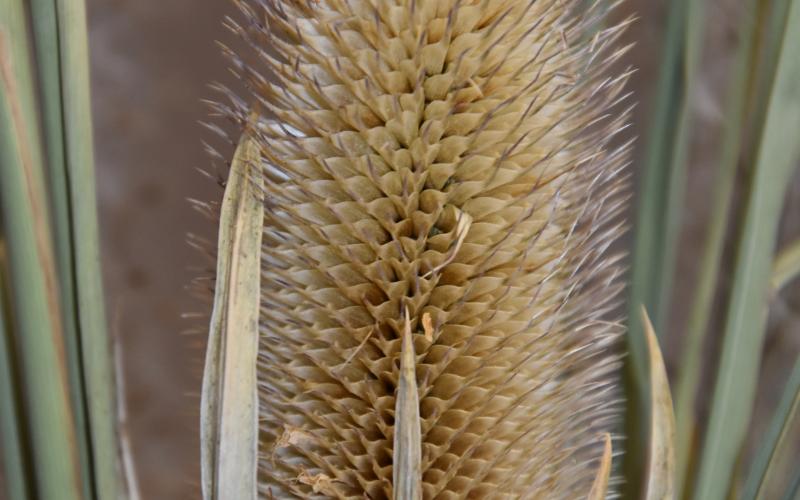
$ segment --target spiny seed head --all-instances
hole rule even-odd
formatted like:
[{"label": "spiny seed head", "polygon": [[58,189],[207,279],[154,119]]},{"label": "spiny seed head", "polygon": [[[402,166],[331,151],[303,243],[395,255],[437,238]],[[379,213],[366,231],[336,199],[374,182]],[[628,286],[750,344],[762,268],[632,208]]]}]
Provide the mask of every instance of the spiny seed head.
[{"label": "spiny seed head", "polygon": [[620,233],[628,146],[615,146],[617,133],[625,127],[627,111],[619,108],[626,76],[610,77],[605,72],[623,52],[614,48],[623,27],[602,28],[598,23],[613,1],[541,0],[344,0],[238,2],[244,21],[227,23],[250,43],[256,57],[248,64],[228,53],[253,94],[218,107],[218,111],[250,124],[253,111],[260,116],[250,132],[261,147],[265,210],[259,356],[260,494],[275,497],[391,498],[395,412],[403,332],[410,324],[419,401],[423,498],[579,498],[587,495],[602,451],[601,433],[612,429],[617,413],[614,345],[622,328],[608,317],[617,306],[619,259],[606,251]]}]

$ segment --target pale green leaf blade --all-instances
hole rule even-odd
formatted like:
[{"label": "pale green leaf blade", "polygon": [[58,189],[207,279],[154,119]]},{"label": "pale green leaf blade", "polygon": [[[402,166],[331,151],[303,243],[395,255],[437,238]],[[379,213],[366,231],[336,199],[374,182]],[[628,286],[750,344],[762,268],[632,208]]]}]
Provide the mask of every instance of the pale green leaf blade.
[{"label": "pale green leaf blade", "polygon": [[56,0],[31,0],[30,7],[33,35],[41,99],[42,129],[46,153],[46,177],[52,217],[54,250],[59,278],[60,297],[64,314],[64,333],[69,375],[69,383],[77,435],[77,445],[81,459],[85,496],[90,497],[93,486],[92,471],[90,455],[91,440],[87,433],[86,398],[75,295],[74,262],[72,235],[72,225],[67,171],[65,158],[64,125],[61,90],[61,68],[59,44],[59,29],[56,8]]},{"label": "pale green leaf blade", "polygon": [[119,468],[112,355],[106,320],[102,279],[95,180],[87,21],[85,0],[55,0],[59,37],[60,76],[63,120],[67,125],[63,129],[70,206],[75,292],[81,358],[84,374],[89,430],[91,435],[93,475],[96,495],[100,498],[116,498],[122,493],[119,487]]}]

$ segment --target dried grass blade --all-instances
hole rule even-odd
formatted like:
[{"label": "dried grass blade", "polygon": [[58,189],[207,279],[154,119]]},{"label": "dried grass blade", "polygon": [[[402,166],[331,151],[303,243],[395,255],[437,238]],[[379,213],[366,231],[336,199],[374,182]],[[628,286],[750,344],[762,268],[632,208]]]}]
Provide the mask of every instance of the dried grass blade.
[{"label": "dried grass blade", "polygon": [[611,471],[612,459],[612,444],[610,434],[606,433],[603,437],[604,441],[604,449],[599,468],[592,487],[586,500],[605,500]]},{"label": "dried grass blade", "polygon": [[675,458],[674,444],[675,440],[675,419],[667,374],[654,330],[646,311],[643,307],[641,314],[649,352],[650,370],[651,408],[650,443],[648,454],[648,464],[646,481],[645,500],[674,499]]},{"label": "dried grass blade", "polygon": [[233,160],[222,204],[219,233],[216,288],[206,357],[202,395],[201,418],[202,486],[205,499],[255,499],[258,437],[258,407],[256,366],[258,347],[258,320],[260,297],[260,262],[263,220],[263,203],[257,195],[258,170],[259,154],[258,145],[245,134],[241,139]]},{"label": "dried grass blade", "polygon": [[419,396],[416,378],[416,362],[408,308],[405,312],[405,325],[401,343],[400,373],[395,406],[395,423],[393,453],[393,487],[395,500],[418,500],[422,498],[421,457],[421,426],[419,408]]}]

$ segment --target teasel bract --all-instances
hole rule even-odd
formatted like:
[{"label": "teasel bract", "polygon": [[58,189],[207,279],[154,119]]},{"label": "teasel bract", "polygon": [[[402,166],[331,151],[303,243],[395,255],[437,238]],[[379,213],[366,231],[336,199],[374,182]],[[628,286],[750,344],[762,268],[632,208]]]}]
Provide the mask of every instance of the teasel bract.
[{"label": "teasel bract", "polygon": [[242,125],[244,140],[258,151],[249,178],[263,207],[257,364],[258,424],[257,494],[267,498],[583,498],[589,493],[604,449],[604,433],[614,431],[619,410],[617,379],[621,325],[616,317],[621,258],[608,250],[623,230],[628,144],[619,138],[628,118],[624,92],[627,70],[608,75],[626,49],[616,46],[626,23],[604,28],[614,1],[540,0],[324,0],[292,1],[236,1],[242,15],[226,23],[250,44],[247,57],[226,51],[251,94],[243,98],[232,95],[214,108]]}]

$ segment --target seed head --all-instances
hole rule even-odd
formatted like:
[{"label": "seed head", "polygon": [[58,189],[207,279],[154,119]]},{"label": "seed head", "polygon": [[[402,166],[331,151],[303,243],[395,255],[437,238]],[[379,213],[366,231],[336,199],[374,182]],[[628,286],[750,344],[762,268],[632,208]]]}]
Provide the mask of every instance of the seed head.
[{"label": "seed head", "polygon": [[251,133],[261,148],[265,211],[262,264],[259,362],[260,494],[277,497],[391,498],[393,494],[393,452],[403,333],[410,331],[419,405],[421,497],[426,498],[579,498],[588,495],[603,448],[602,433],[612,431],[617,412],[615,343],[622,328],[609,317],[617,306],[619,259],[607,250],[620,233],[628,146],[616,144],[629,114],[620,107],[627,73],[608,77],[609,69],[624,51],[614,48],[624,26],[599,27],[613,1],[541,0],[352,0],[238,1],[244,22],[228,21],[255,49],[247,62],[230,52],[234,67],[252,91],[249,97],[218,108],[245,124],[253,111],[259,116]]}]

